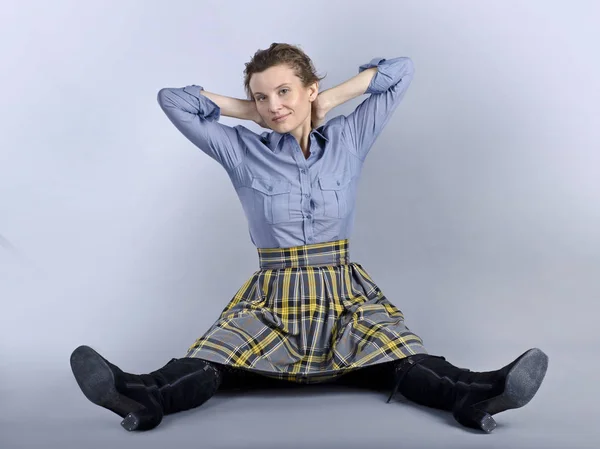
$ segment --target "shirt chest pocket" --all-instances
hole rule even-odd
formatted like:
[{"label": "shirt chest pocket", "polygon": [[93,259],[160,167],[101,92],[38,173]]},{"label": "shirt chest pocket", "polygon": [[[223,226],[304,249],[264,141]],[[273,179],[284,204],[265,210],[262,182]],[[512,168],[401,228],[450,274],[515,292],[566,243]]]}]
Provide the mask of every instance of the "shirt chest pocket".
[{"label": "shirt chest pocket", "polygon": [[254,195],[255,210],[261,215],[267,223],[276,224],[276,223],[285,222],[290,220],[290,200],[291,184],[288,180],[281,178],[253,178],[251,185]]},{"label": "shirt chest pocket", "polygon": [[341,173],[325,173],[319,176],[319,186],[323,196],[324,206],[324,214],[326,217],[339,218],[345,218],[350,211],[352,206],[351,189],[351,180],[352,178],[348,170]]}]

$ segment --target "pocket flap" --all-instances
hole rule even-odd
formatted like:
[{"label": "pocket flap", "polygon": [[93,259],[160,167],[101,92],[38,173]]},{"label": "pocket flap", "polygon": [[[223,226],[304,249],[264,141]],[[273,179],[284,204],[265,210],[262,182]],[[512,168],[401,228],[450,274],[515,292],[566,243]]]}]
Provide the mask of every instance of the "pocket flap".
[{"label": "pocket flap", "polygon": [[321,189],[326,190],[340,190],[345,188],[349,183],[351,179],[350,174],[346,171],[342,173],[330,173],[319,176],[319,182]]},{"label": "pocket flap", "polygon": [[261,192],[267,195],[272,195],[285,193],[289,193],[291,190],[291,183],[285,179],[281,179],[253,178],[251,185],[252,188]]}]

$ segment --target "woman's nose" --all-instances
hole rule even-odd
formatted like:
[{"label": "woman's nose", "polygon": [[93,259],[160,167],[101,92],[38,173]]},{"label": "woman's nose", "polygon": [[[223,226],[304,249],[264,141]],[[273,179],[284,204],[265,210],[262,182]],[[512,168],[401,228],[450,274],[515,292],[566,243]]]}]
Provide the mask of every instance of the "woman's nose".
[{"label": "woman's nose", "polygon": [[276,112],[281,109],[281,103],[276,99],[274,100],[270,100],[269,103],[269,110],[272,112]]}]

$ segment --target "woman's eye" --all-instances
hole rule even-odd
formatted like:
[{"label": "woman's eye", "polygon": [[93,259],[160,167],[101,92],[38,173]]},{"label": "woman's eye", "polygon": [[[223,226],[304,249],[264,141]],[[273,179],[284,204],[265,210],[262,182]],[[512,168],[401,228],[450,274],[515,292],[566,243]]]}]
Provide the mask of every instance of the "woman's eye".
[{"label": "woman's eye", "polygon": [[286,88],[283,89],[282,90],[281,88],[280,93],[284,93],[284,94],[288,92],[290,90]]}]

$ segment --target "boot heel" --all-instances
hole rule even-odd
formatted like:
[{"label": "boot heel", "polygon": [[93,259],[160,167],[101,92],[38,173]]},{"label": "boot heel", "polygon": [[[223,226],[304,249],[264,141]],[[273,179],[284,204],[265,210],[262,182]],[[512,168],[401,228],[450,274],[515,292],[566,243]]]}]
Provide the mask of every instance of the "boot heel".
[{"label": "boot heel", "polygon": [[489,434],[497,425],[491,414],[473,407],[469,407],[465,409],[459,409],[453,412],[453,415],[457,422],[466,427],[482,430]]},{"label": "boot heel", "polygon": [[162,414],[151,413],[147,409],[143,409],[127,414],[121,423],[121,426],[128,431],[133,431],[140,430],[140,431],[153,429],[161,423],[163,417]]}]

